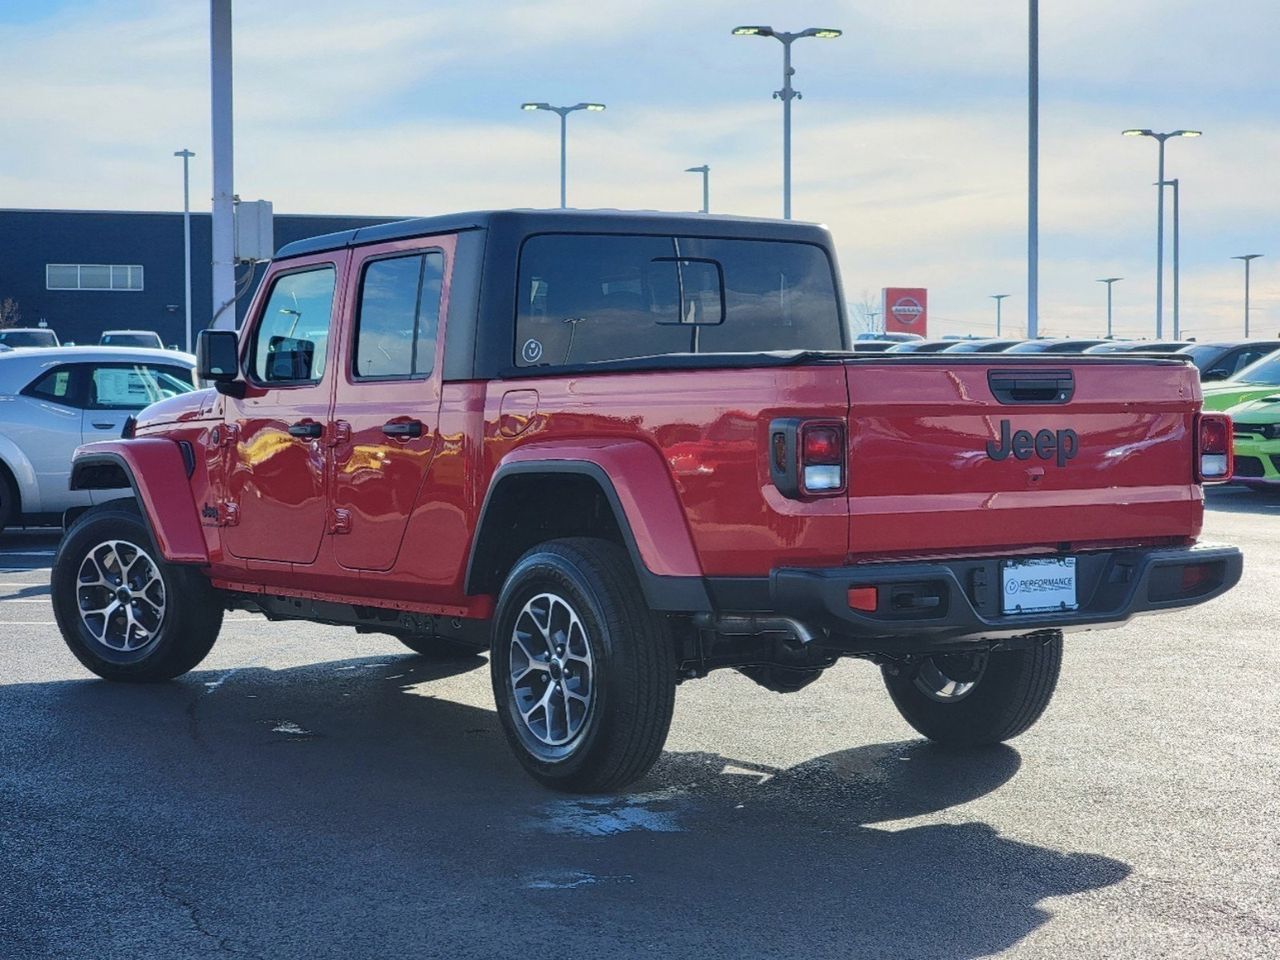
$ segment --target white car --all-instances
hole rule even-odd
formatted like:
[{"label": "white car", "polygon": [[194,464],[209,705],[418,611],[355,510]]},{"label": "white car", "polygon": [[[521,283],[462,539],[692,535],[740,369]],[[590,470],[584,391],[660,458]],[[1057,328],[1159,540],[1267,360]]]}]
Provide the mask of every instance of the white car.
[{"label": "white car", "polygon": [[108,330],[103,332],[99,341],[99,345],[104,346],[132,347],[165,349],[165,344],[157,332],[145,330],[123,329],[121,330]]},{"label": "white car", "polygon": [[119,437],[129,417],[155,401],[193,390],[194,356],[163,350],[111,347],[50,347],[37,349],[21,348],[0,353],[0,529],[22,523],[59,522],[67,511],[85,508],[100,500],[119,496],[119,492],[69,491],[71,453],[83,443]]}]

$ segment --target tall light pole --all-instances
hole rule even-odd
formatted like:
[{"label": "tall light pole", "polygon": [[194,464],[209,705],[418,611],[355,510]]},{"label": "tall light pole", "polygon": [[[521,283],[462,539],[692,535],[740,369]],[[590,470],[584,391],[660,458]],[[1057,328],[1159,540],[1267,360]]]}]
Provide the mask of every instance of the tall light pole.
[{"label": "tall light pole", "polygon": [[709,165],[704,164],[696,167],[687,168],[685,172],[702,174],[702,207],[701,212],[705,214],[709,212],[709,173],[710,169]]},{"label": "tall light pole", "polygon": [[218,327],[223,312],[230,310],[230,322],[222,325],[229,329],[235,329],[235,267],[233,157],[232,0],[210,0],[211,26],[211,123],[213,196],[211,226],[212,294],[212,327]]},{"label": "tall light pole", "polygon": [[1262,257],[1262,254],[1250,254],[1231,257],[1244,262],[1245,271],[1244,276],[1245,280],[1244,291],[1244,335],[1247,340],[1250,334],[1250,265],[1252,260]]},{"label": "tall light pole", "polygon": [[1113,333],[1112,320],[1112,285],[1117,282],[1125,278],[1119,277],[1110,277],[1108,278],[1102,278],[1096,281],[1107,284],[1107,317],[1106,338],[1110,339]]},{"label": "tall light pole", "polygon": [[185,348],[187,353],[191,352],[193,339],[191,293],[191,240],[189,194],[189,160],[195,153],[185,148],[172,154],[183,159],[183,212],[185,279]]},{"label": "tall light pole", "polygon": [[1165,144],[1168,139],[1178,137],[1198,137],[1202,135],[1201,131],[1181,129],[1165,133],[1158,133],[1148,129],[1131,128],[1122,131],[1122,135],[1133,137],[1149,137],[1157,140],[1159,145],[1158,168],[1157,256],[1156,297],[1156,338],[1161,339],[1163,335],[1163,241],[1165,165]]},{"label": "tall light pole", "polygon": [[752,36],[773,37],[783,44],[784,51],[783,88],[774,92],[773,97],[782,101],[784,118],[783,137],[783,218],[791,220],[791,100],[803,98],[801,94],[792,87],[791,78],[795,72],[791,64],[791,46],[796,40],[809,37],[824,39],[834,39],[842,36],[842,29],[810,27],[798,32],[778,31],[769,26],[757,25],[736,26],[731,33],[736,36]]},{"label": "tall light pole", "polygon": [[534,111],[543,110],[556,113],[560,119],[560,208],[566,208],[566,157],[567,135],[567,116],[573,112],[583,110],[593,112],[603,112],[606,108],[604,104],[591,102],[581,102],[572,106],[554,106],[544,102],[524,102],[521,108],[526,111]]},{"label": "tall light pole", "polygon": [[1179,178],[1174,178],[1164,182],[1166,186],[1171,186],[1173,190],[1173,303],[1173,340],[1178,341],[1180,337],[1180,184]]},{"label": "tall light pole", "polygon": [[1029,339],[1036,339],[1038,335],[1038,111],[1038,35],[1038,0],[1029,0],[1029,7],[1028,144],[1028,309],[1027,335]]},{"label": "tall light pole", "polygon": [[1010,296],[1009,294],[999,294],[997,295],[991,295],[991,299],[995,300],[996,306],[996,337],[1000,338],[1002,329],[1002,301]]}]

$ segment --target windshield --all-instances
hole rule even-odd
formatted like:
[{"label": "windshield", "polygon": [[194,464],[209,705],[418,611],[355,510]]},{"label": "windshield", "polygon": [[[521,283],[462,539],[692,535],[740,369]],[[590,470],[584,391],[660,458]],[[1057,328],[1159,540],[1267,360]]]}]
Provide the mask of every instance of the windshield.
[{"label": "windshield", "polygon": [[1244,368],[1228,378],[1225,382],[1262,385],[1280,385],[1280,353],[1275,353]]},{"label": "windshield", "polygon": [[0,330],[0,343],[10,347],[44,347],[57,345],[57,339],[51,331],[37,330]]},{"label": "windshield", "polygon": [[140,333],[112,333],[104,334],[101,339],[101,345],[136,347],[157,347],[162,345],[157,334],[142,332]]},{"label": "windshield", "polygon": [[1223,348],[1207,344],[1183,348],[1176,352],[1190,357],[1197,368],[1203,371],[1216,359],[1223,353]]}]

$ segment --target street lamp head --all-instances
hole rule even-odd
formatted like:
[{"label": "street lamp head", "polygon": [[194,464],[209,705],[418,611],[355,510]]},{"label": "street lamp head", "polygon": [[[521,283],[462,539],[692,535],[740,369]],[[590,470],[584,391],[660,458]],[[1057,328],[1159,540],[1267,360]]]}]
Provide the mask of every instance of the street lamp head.
[{"label": "street lamp head", "polygon": [[1107,278],[1101,278],[1096,281],[1110,284],[1125,279],[1122,277],[1111,277]]},{"label": "street lamp head", "polygon": [[188,149],[185,148],[174,152],[174,157],[190,158],[196,156],[196,154]]},{"label": "street lamp head", "polygon": [[603,112],[607,107],[601,103],[580,103],[576,105],[574,109],[584,109],[590,112]]},{"label": "street lamp head", "polygon": [[772,27],[763,25],[746,25],[735,27],[732,31],[732,35],[739,36],[773,36],[775,32]]},{"label": "street lamp head", "polygon": [[686,168],[685,172],[698,173],[709,173],[709,165],[703,165],[687,168]]},{"label": "street lamp head", "polygon": [[800,36],[809,36],[822,39],[834,39],[842,36],[843,30],[836,28],[809,28],[801,32]]},{"label": "street lamp head", "polygon": [[526,102],[521,105],[521,109],[526,111],[547,110],[552,109],[549,103],[541,102]]},{"label": "street lamp head", "polygon": [[1154,132],[1149,129],[1128,128],[1122,131],[1122,135],[1127,137],[1150,136],[1154,136]]},{"label": "street lamp head", "polygon": [[1233,256],[1232,259],[1238,259],[1247,262],[1261,257],[1264,255],[1255,253],[1246,255]]},{"label": "street lamp head", "polygon": [[1196,130],[1176,130],[1169,136],[1194,138],[1202,136],[1202,131]]}]

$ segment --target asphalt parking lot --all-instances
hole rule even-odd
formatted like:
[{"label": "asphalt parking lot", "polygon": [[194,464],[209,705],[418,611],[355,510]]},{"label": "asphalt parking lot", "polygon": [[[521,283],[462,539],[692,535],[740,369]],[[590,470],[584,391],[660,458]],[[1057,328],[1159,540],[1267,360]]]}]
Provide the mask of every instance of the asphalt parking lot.
[{"label": "asphalt parking lot", "polygon": [[873,667],[849,661],[798,695],[774,695],[729,672],[680,688],[668,753],[632,794],[598,798],[558,797],[531,783],[508,755],[492,708],[484,659],[432,663],[409,653],[393,639],[310,625],[276,625],[234,613],[201,669],[172,684],[127,688],[92,679],[64,649],[52,621],[46,578],[56,538],[35,532],[0,536],[0,958],[166,958],[233,955],[264,958],[465,957],[1276,957],[1280,952],[1280,701],[1276,680],[1280,501],[1232,489],[1212,491],[1206,535],[1246,550],[1245,581],[1231,595],[1198,609],[1070,639],[1058,695],[1042,722],[1009,747],[947,754],[918,740],[892,709]]}]

